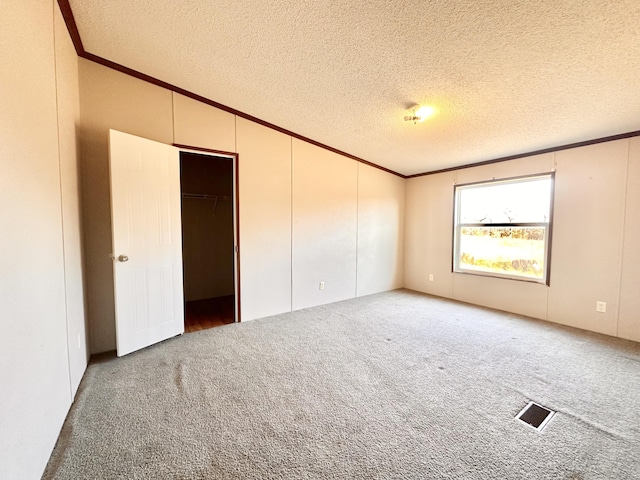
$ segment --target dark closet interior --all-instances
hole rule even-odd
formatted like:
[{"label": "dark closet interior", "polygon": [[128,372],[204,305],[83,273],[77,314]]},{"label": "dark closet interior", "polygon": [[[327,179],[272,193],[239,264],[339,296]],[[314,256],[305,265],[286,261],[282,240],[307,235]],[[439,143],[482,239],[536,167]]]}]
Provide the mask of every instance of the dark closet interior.
[{"label": "dark closet interior", "polygon": [[229,158],[200,154],[180,152],[182,213],[183,265],[185,314],[185,333],[235,322],[234,240],[233,160]]}]

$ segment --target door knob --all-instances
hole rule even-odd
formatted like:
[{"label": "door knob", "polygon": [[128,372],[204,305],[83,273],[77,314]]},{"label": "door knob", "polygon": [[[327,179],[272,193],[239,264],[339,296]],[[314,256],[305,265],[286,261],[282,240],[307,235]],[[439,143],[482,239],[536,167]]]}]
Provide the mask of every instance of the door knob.
[{"label": "door knob", "polygon": [[123,262],[127,262],[129,260],[128,256],[124,255],[119,255],[118,257],[118,261]]}]

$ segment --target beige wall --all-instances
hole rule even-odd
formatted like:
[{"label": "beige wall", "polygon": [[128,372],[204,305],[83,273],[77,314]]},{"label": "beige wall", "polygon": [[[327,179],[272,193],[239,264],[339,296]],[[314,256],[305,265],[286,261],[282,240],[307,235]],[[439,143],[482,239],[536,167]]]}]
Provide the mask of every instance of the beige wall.
[{"label": "beige wall", "polygon": [[173,143],[172,94],[166,90],[83,59],[79,59],[81,128],[80,133],[80,145],[82,162],[83,220],[84,226],[87,305],[92,353],[113,350],[115,346],[115,320],[113,279],[112,248],[108,148],[108,132],[110,128],[168,144]]},{"label": "beige wall", "polygon": [[[402,253],[404,180],[223,111],[85,60],[80,60],[81,143],[83,163],[84,201],[88,303],[93,353],[115,348],[115,328],[113,304],[113,279],[111,261],[111,239],[107,131],[111,128],[165,143],[174,143],[238,153],[240,249],[241,314],[244,321],[402,286]],[[325,290],[319,291],[319,281],[325,281]],[[361,288],[357,288],[357,278],[362,278]]]},{"label": "beige wall", "polygon": [[89,356],[87,315],[85,309],[83,274],[83,258],[81,210],[80,165],[79,160],[78,135],[80,116],[78,67],[78,58],[58,6],[56,2],[55,29],[56,76],[58,111],[59,147],[63,229],[67,322],[67,335],[72,393],[75,394],[86,368]]},{"label": "beige wall", "polygon": [[[405,201],[404,287],[453,299],[453,279],[451,258],[452,236],[453,189],[455,180],[453,172],[421,177],[407,181]],[[433,281],[429,281],[429,274],[433,275]]]},{"label": "beige wall", "polygon": [[629,159],[627,176],[626,203],[623,242],[622,273],[620,289],[620,295],[618,329],[618,336],[640,342],[640,137],[635,137],[629,141]]},{"label": "beige wall", "polygon": [[52,1],[10,0],[3,4],[3,14],[0,20],[0,89],[3,93],[0,105],[0,146],[3,173],[0,177],[0,238],[4,253],[0,260],[0,300],[4,332],[0,345],[0,383],[2,390],[0,397],[0,471],[3,478],[37,479],[41,476],[86,365],[86,351],[81,260],[75,128],[78,116],[78,99],[76,58],[56,4]]},{"label": "beige wall", "polygon": [[241,118],[237,118],[237,150],[239,154],[240,204],[240,258],[242,309],[242,320],[250,320],[289,311],[291,310],[291,159],[291,137]]},{"label": "beige wall", "polygon": [[236,138],[235,115],[215,108],[179,94],[173,92],[174,124],[174,143],[182,145],[194,146],[227,152],[236,152]]},{"label": "beige wall", "polygon": [[357,207],[357,296],[362,296],[403,287],[403,278],[404,216],[405,180],[396,176],[389,175],[379,169],[358,163]]},{"label": "beige wall", "polygon": [[[623,225],[625,213],[625,190],[628,159],[628,139],[615,142],[562,151],[555,154],[557,169],[555,184],[555,197],[551,273],[548,304],[548,319],[555,322],[616,336],[617,328],[621,270]],[[596,313],[596,301],[607,301],[607,313]]]},{"label": "beige wall", "polygon": [[[358,164],[351,160],[294,138],[292,151],[293,165],[293,226],[292,309],[295,310],[356,297],[357,236],[357,178]],[[324,290],[319,289],[320,282],[324,282]]]},{"label": "beige wall", "polygon": [[[635,246],[639,244],[640,198],[640,150],[638,138],[604,143],[521,159],[416,178],[407,180],[405,262],[405,287],[441,296],[530,316],[580,328],[640,341],[640,320],[637,290],[640,283],[640,257]],[[532,283],[451,273],[453,200],[453,185],[550,171],[556,168],[550,286]],[[607,313],[596,313],[596,301],[607,301]]]}]

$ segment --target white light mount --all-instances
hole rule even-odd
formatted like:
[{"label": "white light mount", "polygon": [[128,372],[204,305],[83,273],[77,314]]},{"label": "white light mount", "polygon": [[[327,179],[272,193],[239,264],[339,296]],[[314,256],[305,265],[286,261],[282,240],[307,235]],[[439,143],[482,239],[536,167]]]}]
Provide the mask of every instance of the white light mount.
[{"label": "white light mount", "polygon": [[423,121],[427,118],[435,114],[436,111],[434,107],[429,106],[425,106],[413,105],[410,109],[412,114],[404,116],[404,121],[410,121],[416,124]]},{"label": "white light mount", "polygon": [[404,116],[404,121],[411,121],[415,124],[422,121],[423,120],[421,117],[417,115],[417,111],[419,107],[418,105],[413,105],[415,106],[410,107],[412,113],[413,114]]}]

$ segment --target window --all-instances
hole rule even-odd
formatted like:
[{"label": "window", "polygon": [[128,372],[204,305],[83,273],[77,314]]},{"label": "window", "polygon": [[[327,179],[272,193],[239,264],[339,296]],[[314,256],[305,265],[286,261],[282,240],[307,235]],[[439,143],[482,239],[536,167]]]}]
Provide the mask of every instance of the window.
[{"label": "window", "polygon": [[524,280],[548,284],[553,190],[553,173],[528,177],[455,186],[455,218],[453,272],[485,275]]}]

